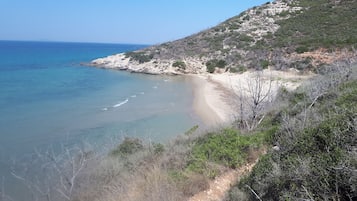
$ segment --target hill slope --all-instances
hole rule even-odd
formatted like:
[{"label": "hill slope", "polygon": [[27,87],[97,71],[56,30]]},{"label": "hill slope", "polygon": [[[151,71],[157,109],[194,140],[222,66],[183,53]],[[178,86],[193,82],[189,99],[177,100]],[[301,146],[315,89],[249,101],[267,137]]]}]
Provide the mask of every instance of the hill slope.
[{"label": "hill slope", "polygon": [[252,68],[259,69],[271,67],[277,69],[295,68],[299,70],[312,70],[321,64],[331,63],[337,60],[352,58],[356,56],[357,38],[357,17],[356,13],[357,1],[353,0],[336,1],[328,0],[318,0],[314,1],[306,0],[276,0],[276,1],[252,8],[212,28],[182,39],[153,46],[134,52],[116,55],[92,61],[93,65],[109,68],[116,68],[139,72],[158,74],[165,73],[202,73],[207,71],[212,72],[220,68],[234,72]]}]

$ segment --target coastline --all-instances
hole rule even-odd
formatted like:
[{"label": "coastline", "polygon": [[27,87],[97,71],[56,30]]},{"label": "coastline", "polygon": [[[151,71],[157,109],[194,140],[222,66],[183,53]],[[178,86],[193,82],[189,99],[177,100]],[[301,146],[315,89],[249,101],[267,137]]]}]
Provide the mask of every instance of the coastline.
[{"label": "coastline", "polygon": [[[193,88],[193,110],[207,127],[217,127],[231,124],[235,119],[238,112],[238,96],[242,95],[244,99],[248,100],[248,102],[251,95],[249,91],[249,87],[256,79],[257,73],[253,71],[249,71],[241,74],[226,73],[218,74],[186,74],[191,80]],[[275,70],[268,70],[268,69],[260,72],[259,76],[261,76],[262,81],[265,85],[262,90],[264,94],[268,89],[271,97],[269,101],[274,101],[279,89],[282,87],[289,91],[295,90],[305,80],[311,78],[312,75],[300,75],[292,71],[288,71],[284,72]]]},{"label": "coastline", "polygon": [[193,110],[207,127],[217,127],[226,125],[230,123],[234,120],[232,111],[234,111],[231,104],[230,106],[227,101],[232,97],[227,96],[226,90],[217,83],[212,81],[208,75],[189,74],[188,77],[189,77],[193,87]]},{"label": "coastline", "polygon": [[[240,74],[227,72],[210,74],[206,72],[206,68],[198,67],[197,61],[189,60],[191,65],[187,65],[186,71],[172,66],[174,61],[163,60],[153,60],[147,63],[140,64],[131,60],[122,53],[91,61],[91,66],[108,69],[122,70],[131,72],[155,75],[182,75],[189,78],[193,89],[193,102],[192,107],[193,111],[207,128],[212,128],[229,125],[237,118],[238,110],[241,101],[248,105],[252,97],[253,84],[257,84],[262,85],[261,93],[269,93],[269,97],[266,101],[270,102],[274,100],[280,88],[283,87],[289,91],[296,89],[303,81],[311,77],[311,75],[299,75],[297,71],[292,69],[286,71],[282,71],[267,69],[260,71],[248,71]],[[250,112],[246,108],[244,113]]]}]

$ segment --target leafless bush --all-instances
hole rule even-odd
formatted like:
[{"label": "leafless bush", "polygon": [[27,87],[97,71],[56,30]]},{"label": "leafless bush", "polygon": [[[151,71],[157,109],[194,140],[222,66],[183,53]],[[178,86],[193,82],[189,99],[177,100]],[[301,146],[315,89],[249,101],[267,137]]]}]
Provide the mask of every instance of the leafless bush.
[{"label": "leafless bush", "polygon": [[93,156],[90,152],[86,152],[84,149],[77,147],[71,148],[62,148],[61,151],[54,151],[54,149],[50,149],[44,152],[38,151],[33,155],[32,160],[28,163],[24,163],[20,165],[15,163],[12,169],[11,174],[25,185],[31,194],[34,200],[45,200],[49,201],[56,200],[72,200],[75,193],[79,186],[78,178]]},{"label": "leafless bush", "polygon": [[237,119],[238,127],[242,129],[252,130],[256,128],[262,121],[265,117],[264,113],[266,112],[266,108],[268,104],[272,101],[273,97],[272,84],[272,79],[267,79],[263,78],[261,71],[256,71],[253,77],[245,80],[247,87],[244,87],[243,83],[238,86],[232,86],[233,90],[240,92],[236,96],[236,103],[238,110]]},{"label": "leafless bush", "polygon": [[190,179],[184,182],[182,185],[183,194],[188,197],[190,197],[200,192],[209,188],[209,186],[208,179],[202,175],[190,175]]},{"label": "leafless bush", "polygon": [[13,199],[9,196],[6,194],[5,189],[5,179],[3,176],[0,181],[1,182],[0,185],[0,201],[13,201]]}]

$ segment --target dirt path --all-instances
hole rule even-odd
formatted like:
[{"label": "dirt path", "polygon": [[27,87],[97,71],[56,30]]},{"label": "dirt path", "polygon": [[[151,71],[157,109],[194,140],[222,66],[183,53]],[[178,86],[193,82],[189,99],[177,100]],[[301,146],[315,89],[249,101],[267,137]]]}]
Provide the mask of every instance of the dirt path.
[{"label": "dirt path", "polygon": [[231,170],[225,173],[213,181],[210,182],[210,188],[206,190],[199,193],[190,198],[189,201],[219,201],[223,200],[227,192],[228,192],[232,185],[234,185],[241,177],[242,176],[251,171],[254,166],[257,162],[257,159],[254,163],[250,163],[235,170]]}]

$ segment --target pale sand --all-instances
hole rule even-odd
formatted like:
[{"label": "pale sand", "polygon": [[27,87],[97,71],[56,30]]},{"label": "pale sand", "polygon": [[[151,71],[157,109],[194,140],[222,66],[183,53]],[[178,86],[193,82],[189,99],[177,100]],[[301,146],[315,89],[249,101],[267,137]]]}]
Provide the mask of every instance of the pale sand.
[{"label": "pale sand", "polygon": [[230,122],[234,120],[230,117],[231,113],[231,108],[225,100],[226,96],[225,90],[216,83],[211,81],[208,76],[202,75],[191,75],[193,86],[194,99],[193,104],[193,108],[195,113],[200,117],[204,124],[210,127],[214,127],[221,126]]},{"label": "pale sand", "polygon": [[[251,96],[249,87],[254,81],[257,75],[257,72],[246,72],[241,74],[224,73],[222,74],[212,74],[190,75],[192,79],[194,96],[193,107],[194,111],[208,127],[214,127],[227,125],[233,122],[238,112],[238,103],[237,99],[241,95],[248,99]],[[313,75],[298,75],[297,72],[291,71],[285,71],[265,70],[260,72],[260,76],[264,84],[263,91],[269,88],[271,93],[269,101],[273,101],[278,91],[281,87],[285,87],[288,90],[293,90],[300,86],[303,81],[309,79]]]}]

